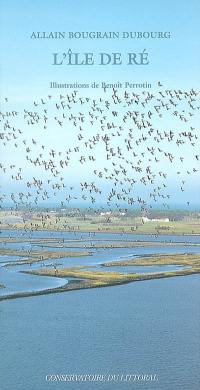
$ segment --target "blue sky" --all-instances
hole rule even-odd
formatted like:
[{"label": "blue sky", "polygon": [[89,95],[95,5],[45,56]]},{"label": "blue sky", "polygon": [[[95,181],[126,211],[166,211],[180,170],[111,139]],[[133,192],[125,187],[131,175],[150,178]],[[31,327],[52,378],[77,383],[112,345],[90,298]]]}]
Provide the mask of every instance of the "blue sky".
[{"label": "blue sky", "polygon": [[[10,106],[19,111],[31,105],[33,101],[51,94],[58,95],[62,91],[51,90],[49,86],[50,80],[62,83],[91,83],[92,81],[112,83],[125,81],[139,83],[146,81],[152,84],[152,92],[157,91],[157,82],[161,81],[166,89],[179,89],[186,90],[191,88],[198,89],[199,85],[199,63],[200,59],[199,40],[200,26],[199,22],[200,4],[199,0],[182,0],[162,2],[157,0],[145,1],[128,0],[123,2],[118,0],[106,1],[84,1],[80,0],[74,1],[65,0],[31,1],[1,0],[1,24],[0,28],[1,38],[0,42],[1,50],[1,72],[0,76],[2,96],[8,97]],[[120,52],[124,55],[128,52],[142,52],[145,48],[149,55],[150,64],[146,66],[128,66],[124,63],[119,66],[100,66],[96,64],[92,66],[70,66],[64,65],[56,67],[52,65],[52,52],[66,52],[70,49],[76,52],[92,52],[96,55],[100,52]],[[171,32],[171,39],[60,39],[30,39],[32,32],[44,32],[48,32],[98,32],[130,32]],[[189,186],[187,195],[179,194],[174,188],[175,171],[179,169],[178,165],[168,173],[171,180],[170,187],[176,198],[176,204],[180,195],[185,199],[189,197],[198,203],[199,181],[196,176],[189,178]],[[61,148],[63,140],[58,137],[53,128],[50,128],[47,140],[38,128],[33,135],[42,142]],[[10,148],[10,152],[3,149],[4,161],[8,163],[11,153],[28,174],[28,168],[20,150]],[[192,155],[187,155],[188,167],[193,167]],[[15,191],[14,183],[7,183],[8,189]],[[75,164],[74,169],[77,175],[80,174],[79,166]],[[172,124],[166,120],[162,125],[171,128]],[[91,97],[94,90],[88,89],[86,93]],[[160,162],[162,170],[165,163]],[[22,120],[18,126],[24,126]],[[172,151],[176,153],[174,145]],[[6,183],[6,177],[2,181]]]},{"label": "blue sky", "polygon": [[[73,1],[65,0],[31,1],[1,0],[1,52],[2,56],[1,73],[3,92],[13,94],[16,98],[20,87],[21,95],[25,98],[31,93],[46,92],[51,80],[57,80],[62,82],[72,80],[77,81],[100,80],[104,81],[132,80],[137,81],[146,80],[153,83],[159,80],[165,83],[166,87],[176,86],[189,87],[197,87],[199,79],[199,31],[200,27],[199,22],[200,4],[198,0],[170,0],[163,2],[157,0],[145,1],[128,0],[123,2],[118,0],[113,1],[79,0]],[[83,51],[118,51],[122,52],[133,51],[139,52],[145,48],[149,53],[150,63],[147,67],[129,67],[125,65],[101,67],[97,66],[79,68],[66,66],[52,67],[52,52],[64,52],[69,49]],[[124,39],[114,40],[44,40],[31,40],[30,36],[33,31],[45,31],[49,32],[60,31],[111,31],[171,31],[172,39],[139,40]]]}]

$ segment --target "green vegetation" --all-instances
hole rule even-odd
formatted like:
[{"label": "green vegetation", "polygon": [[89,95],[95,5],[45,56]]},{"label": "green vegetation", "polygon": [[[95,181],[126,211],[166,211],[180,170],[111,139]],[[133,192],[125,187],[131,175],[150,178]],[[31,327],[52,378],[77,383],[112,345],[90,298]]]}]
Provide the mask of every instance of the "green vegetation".
[{"label": "green vegetation", "polygon": [[200,255],[198,254],[194,254],[188,253],[180,254],[174,253],[176,254],[159,254],[147,255],[144,257],[138,258],[140,257],[133,258],[128,260],[118,261],[107,262],[102,264],[102,266],[107,267],[116,266],[114,267],[123,266],[142,266],[165,265],[172,265],[185,266],[189,266],[196,269],[196,268],[200,268]]},{"label": "green vegetation", "polygon": [[20,265],[23,264],[30,264],[35,263],[49,259],[55,259],[67,257],[74,257],[87,256],[91,254],[88,252],[81,252],[75,251],[77,252],[65,251],[36,251],[18,250],[6,248],[0,248],[0,255],[3,256],[5,255],[10,256],[14,256],[25,257],[25,259],[21,259],[16,261],[12,261],[6,262],[6,266]]},{"label": "green vegetation", "polygon": [[97,281],[101,283],[110,285],[113,282],[124,282],[138,280],[154,279],[160,277],[185,275],[200,272],[200,255],[192,254],[163,254],[165,255],[159,254],[158,255],[154,255],[143,258],[130,259],[130,260],[114,262],[110,262],[102,264],[104,267],[119,266],[142,265],[140,266],[159,265],[171,265],[188,266],[191,268],[185,269],[181,269],[177,271],[167,272],[147,273],[143,274],[133,273],[124,273],[110,272],[99,270],[85,270],[85,266],[79,267],[68,267],[60,269],[49,269],[45,268],[36,270],[25,271],[32,274],[48,276],[69,277],[81,279],[85,279],[93,281]]},{"label": "green vegetation", "polygon": [[176,242],[154,241],[128,241],[122,242],[118,241],[120,242],[104,243],[106,242],[95,244],[87,244],[83,243],[69,244],[56,244],[58,243],[47,244],[43,243],[37,245],[39,246],[47,248],[69,248],[73,249],[75,248],[94,249],[116,249],[128,248],[149,247],[158,247],[162,246],[166,247],[179,246],[189,247],[187,246],[200,246],[200,243],[194,243]]},{"label": "green vegetation", "polygon": [[71,231],[94,232],[110,232],[148,234],[196,234],[200,235],[200,214],[198,211],[194,212],[183,210],[154,210],[147,213],[136,211],[127,211],[123,213],[113,210],[109,216],[103,214],[99,211],[77,210],[66,210],[63,211],[59,210],[44,211],[39,212],[35,209],[30,213],[22,210],[18,211],[5,210],[0,212],[0,217],[2,221],[1,229],[19,229],[42,230]]},{"label": "green vegetation", "polygon": [[110,284],[110,282],[114,281],[118,282],[126,280],[128,280],[130,276],[133,276],[131,274],[126,275],[122,273],[112,272],[99,271],[95,270],[89,271],[91,270],[85,270],[85,269],[84,265],[83,267],[77,266],[79,267],[68,267],[60,269],[49,269],[45,268],[37,270],[25,271],[23,272],[28,273],[29,273],[37,275],[47,276],[66,277],[81,279],[85,279],[90,280],[93,285],[93,281],[98,281],[98,283],[103,284]]},{"label": "green vegetation", "polygon": [[47,289],[42,291],[28,292],[18,292],[14,294],[5,295],[0,298],[0,300],[11,299],[56,293],[58,293],[88,288],[98,288],[126,284],[132,282],[182,276],[200,273],[200,255],[196,254],[155,254],[157,255],[148,256],[144,258],[131,259],[126,261],[103,263],[104,267],[114,266],[147,265],[166,265],[170,264],[182,266],[189,266],[188,268],[169,272],[157,272],[138,274],[140,273],[128,273],[108,272],[97,269],[93,266],[88,267],[82,266],[72,267],[68,267],[60,269],[51,269],[47,268],[25,271],[20,272],[36,275],[57,277],[64,278],[73,278],[67,283],[61,287]]},{"label": "green vegetation", "polygon": [[138,274],[140,273],[128,273],[108,272],[100,270],[89,270],[84,267],[68,267],[60,269],[49,269],[45,268],[36,270],[24,271],[26,273],[44,276],[54,276],[64,278],[70,278],[81,279],[81,283],[85,281],[88,287],[96,287],[109,286],[137,281],[147,280],[177,276],[181,276],[200,273],[200,255],[184,254],[164,255],[161,254],[148,257],[136,259],[133,259],[126,261],[103,263],[104,267],[114,266],[145,265],[171,265],[188,266],[191,268],[185,269],[181,269],[176,271],[166,272],[157,272]]}]

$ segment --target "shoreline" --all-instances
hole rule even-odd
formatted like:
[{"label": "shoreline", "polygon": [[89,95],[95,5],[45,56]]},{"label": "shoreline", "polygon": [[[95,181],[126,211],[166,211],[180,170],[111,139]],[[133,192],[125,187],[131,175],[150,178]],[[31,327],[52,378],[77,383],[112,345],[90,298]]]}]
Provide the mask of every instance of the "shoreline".
[{"label": "shoreline", "polygon": [[155,275],[154,277],[148,276],[150,277],[144,276],[141,278],[136,279],[132,280],[114,282],[110,284],[104,285],[85,285],[79,286],[74,285],[77,283],[69,283],[61,287],[58,287],[54,289],[47,289],[42,291],[28,292],[20,292],[3,296],[0,296],[0,301],[16,299],[21,298],[32,297],[36,296],[54,294],[66,292],[75,291],[84,289],[99,288],[113,287],[118,285],[122,285],[136,282],[147,281],[166,278],[175,277],[191,276],[200,273],[200,271],[194,271],[196,272],[181,274],[163,275]]},{"label": "shoreline", "polygon": [[135,266],[139,265],[143,266],[148,265],[183,265],[181,266],[190,265],[190,268],[181,270],[160,272],[144,273],[141,274],[137,273],[130,273],[124,274],[115,272],[111,273],[99,270],[90,271],[86,270],[84,272],[85,267],[81,266],[69,268],[64,268],[56,271],[53,269],[42,269],[26,271],[19,271],[22,273],[43,276],[65,278],[69,277],[74,279],[69,281],[61,287],[51,288],[44,290],[28,292],[17,292],[13,294],[7,294],[0,296],[0,301],[42,295],[66,292],[84,289],[109,287],[143,281],[147,281],[173,277],[188,276],[200,273],[199,255],[189,254],[176,254],[172,255],[157,255],[149,256],[150,261],[145,257],[137,259],[132,259],[123,261],[115,262],[101,263],[102,267],[117,266],[123,265],[126,266],[131,265]]},{"label": "shoreline", "polygon": [[[137,230],[136,231],[124,230],[120,230],[109,229],[111,230],[104,229],[100,230],[91,228],[87,230],[83,230],[75,229],[67,230],[58,228],[54,228],[50,229],[50,228],[43,229],[42,227],[38,227],[37,230],[32,230],[29,228],[27,228],[27,232],[34,231],[56,232],[73,233],[96,233],[117,234],[122,234],[141,235],[145,235],[160,236],[158,235],[167,236],[171,236],[169,235],[176,236],[200,236],[200,233],[187,232],[181,233],[183,232],[170,232],[165,230],[164,232],[159,232],[159,233],[154,231],[146,232],[141,232]],[[1,231],[5,230],[9,230],[14,231],[20,230],[24,231],[24,227],[1,227]]]}]

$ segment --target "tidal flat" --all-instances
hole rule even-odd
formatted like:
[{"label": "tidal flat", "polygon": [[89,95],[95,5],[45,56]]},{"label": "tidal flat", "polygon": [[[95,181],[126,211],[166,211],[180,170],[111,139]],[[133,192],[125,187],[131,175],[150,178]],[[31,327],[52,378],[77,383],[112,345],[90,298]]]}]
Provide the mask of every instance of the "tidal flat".
[{"label": "tidal flat", "polygon": [[57,231],[26,231],[2,230],[0,238],[0,265],[2,273],[0,282],[6,287],[0,290],[0,300],[31,296],[50,294],[86,289],[116,286],[141,281],[168,278],[195,274],[199,273],[200,240],[198,236],[190,235],[183,236],[175,235],[147,235],[126,233],[93,233],[66,231],[61,233]]},{"label": "tidal flat", "polygon": [[155,272],[139,274],[141,273],[127,273],[109,272],[100,270],[95,267],[91,270],[92,267],[68,267],[60,269],[50,269],[45,268],[37,270],[23,271],[25,272],[37,275],[76,278],[88,281],[91,281],[91,286],[95,285],[96,286],[121,284],[133,281],[147,280],[151,279],[167,277],[188,275],[196,273],[200,273],[200,255],[188,254],[181,254],[167,255],[160,254],[156,255],[147,256],[144,258],[136,258],[124,261],[115,261],[101,264],[102,267],[120,266],[124,266],[124,267],[132,265],[146,266],[159,265],[159,266],[166,265],[177,265],[181,267],[187,266],[189,268],[166,272]]},{"label": "tidal flat", "polygon": [[[200,243],[189,242],[183,241],[175,242],[163,240],[154,241],[156,240],[149,241],[133,240],[113,239],[103,239],[97,238],[71,239],[51,238],[29,238],[27,241],[27,238],[10,237],[6,236],[7,237],[0,237],[0,243],[5,245],[10,244],[21,244],[29,242],[29,243],[38,247],[45,248],[62,248],[73,249],[77,248],[90,249],[105,249],[124,248],[147,247],[164,246],[168,247],[175,246],[195,246],[200,247]],[[95,243],[91,242],[95,240]],[[52,253],[50,250],[48,253]]]},{"label": "tidal flat", "polygon": [[[42,291],[24,292],[18,292],[14,294],[1,296],[0,300],[12,299],[19,298],[56,293],[93,288],[108,287],[125,284],[133,282],[146,281],[165,278],[177,277],[196,274],[200,273],[200,255],[187,253],[182,254],[178,253],[173,254],[156,254],[138,258],[122,261],[117,261],[102,263],[100,269],[95,266],[84,266],[66,267],[58,269],[52,268],[43,268],[31,270],[19,271],[23,273],[40,276],[48,276],[66,279],[66,284],[60,287],[46,289]],[[168,265],[178,265],[180,269],[172,271],[151,272],[141,273],[127,272],[129,273],[109,272],[106,271],[106,267],[129,266],[136,266],[157,265],[161,266]],[[70,281],[67,280],[70,277]]]},{"label": "tidal flat", "polygon": [[90,254],[89,252],[67,251],[45,251],[23,250],[19,250],[7,248],[0,248],[0,256],[15,256],[25,258],[26,259],[22,259],[14,261],[8,261],[10,262],[5,261],[5,265],[8,266],[13,266],[25,264],[31,264],[40,262],[45,260],[62,258],[67,257],[72,257],[89,256]]},{"label": "tidal flat", "polygon": [[161,254],[157,253],[159,254],[154,255],[156,254],[147,255],[144,257],[139,257],[126,260],[119,261],[113,262],[107,262],[102,264],[103,267],[111,267],[116,266],[114,267],[123,266],[133,266],[137,265],[141,266],[164,265],[168,265],[189,266],[195,268],[199,268],[200,266],[200,255],[198,254],[187,253],[179,254],[181,253],[167,254]]}]

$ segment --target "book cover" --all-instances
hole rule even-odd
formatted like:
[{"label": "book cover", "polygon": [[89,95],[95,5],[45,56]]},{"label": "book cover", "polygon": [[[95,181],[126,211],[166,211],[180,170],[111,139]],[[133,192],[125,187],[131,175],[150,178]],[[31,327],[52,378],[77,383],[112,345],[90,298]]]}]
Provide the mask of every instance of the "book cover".
[{"label": "book cover", "polygon": [[0,389],[5,390],[126,390],[140,389],[163,390],[197,390],[199,386],[200,345],[199,340],[200,207],[199,96],[199,4],[197,0],[160,2],[156,0],[126,1],[85,1],[53,0],[45,1],[1,0],[0,8],[1,84],[0,107],[1,140],[0,251],[0,308],[1,336]]}]

